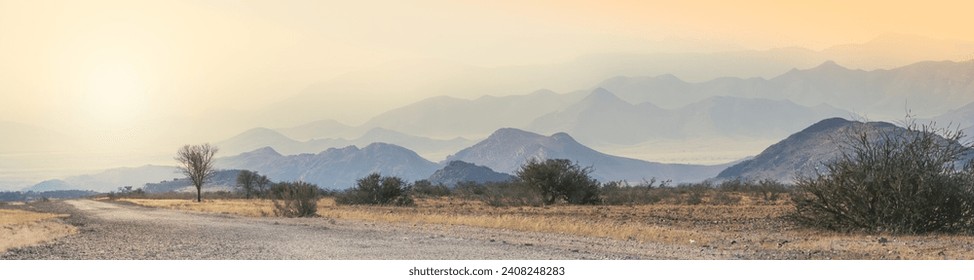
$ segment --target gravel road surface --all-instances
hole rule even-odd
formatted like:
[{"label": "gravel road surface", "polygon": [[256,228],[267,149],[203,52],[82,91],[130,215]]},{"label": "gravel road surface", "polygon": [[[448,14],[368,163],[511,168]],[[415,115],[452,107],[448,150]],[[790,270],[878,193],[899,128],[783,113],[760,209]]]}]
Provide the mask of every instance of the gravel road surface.
[{"label": "gravel road surface", "polygon": [[520,259],[638,259],[735,258],[715,251],[661,244],[649,244],[593,238],[457,226],[393,224],[319,218],[253,218],[162,209],[90,200],[70,200],[39,203],[32,207],[40,211],[71,214],[64,221],[79,228],[79,233],[50,243],[10,250],[0,255],[0,259],[228,259]]}]

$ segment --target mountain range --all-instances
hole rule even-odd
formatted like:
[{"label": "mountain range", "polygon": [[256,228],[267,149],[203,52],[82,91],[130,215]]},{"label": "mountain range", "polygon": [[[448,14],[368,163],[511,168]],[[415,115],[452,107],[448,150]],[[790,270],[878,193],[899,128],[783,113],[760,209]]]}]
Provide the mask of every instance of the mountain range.
[{"label": "mountain range", "polygon": [[305,141],[300,141],[290,138],[275,130],[264,128],[254,128],[215,144],[220,148],[222,153],[231,154],[237,154],[254,150],[263,147],[271,147],[276,151],[288,155],[307,153],[316,153],[331,148],[337,148],[351,146],[366,146],[372,143],[390,143],[407,148],[430,158],[442,158],[449,154],[474,143],[474,141],[459,137],[447,140],[435,139],[410,135],[382,128],[372,128],[357,138],[349,140],[342,138],[334,138],[312,139]]},{"label": "mountain range", "polygon": [[511,174],[530,159],[568,159],[584,167],[593,168],[592,176],[602,181],[626,180],[636,182],[653,178],[683,182],[700,181],[714,176],[727,165],[709,166],[677,164],[662,164],[604,154],[579,143],[566,133],[557,133],[550,136],[545,136],[513,128],[504,128],[496,131],[486,139],[447,158],[448,161],[458,160],[488,167],[495,171]]},{"label": "mountain range", "polygon": [[425,179],[437,169],[438,165],[423,158],[414,152],[399,146],[382,143],[374,143],[362,148],[351,146],[340,148],[331,148],[317,154],[283,155],[268,147],[237,155],[218,159],[215,166],[224,169],[243,169],[256,171],[274,181],[303,181],[315,184],[322,188],[335,189],[343,189],[355,186],[356,180],[374,172],[387,176],[397,176],[408,181]]},{"label": "mountain range", "polygon": [[[865,42],[835,46],[822,50],[791,47],[762,50],[746,50],[739,47],[711,47],[692,42],[688,43],[656,42],[653,48],[640,52],[588,54],[563,63],[498,67],[481,67],[434,59],[396,61],[364,68],[336,78],[322,81],[258,114],[264,118],[275,118],[295,123],[355,114],[355,118],[367,119],[397,105],[424,97],[446,95],[469,98],[487,95],[503,95],[526,92],[546,88],[559,92],[567,92],[592,86],[607,79],[618,76],[637,77],[652,77],[669,74],[687,81],[702,82],[724,77],[748,78],[753,77],[768,79],[792,69],[806,69],[830,60],[855,69],[892,69],[920,61],[967,60],[974,51],[974,44],[968,41],[939,40],[911,35],[887,34]],[[413,133],[396,127],[385,127],[398,131]],[[623,98],[634,104],[643,102]],[[657,103],[664,108],[676,108]],[[833,104],[837,107],[857,111],[852,109]],[[337,98],[347,102],[334,102]]]},{"label": "mountain range", "polygon": [[[509,180],[522,164],[532,159],[568,159],[584,167],[592,167],[592,176],[604,182],[622,180],[633,182],[654,178],[678,183],[696,182],[715,177],[719,179],[746,178],[760,179],[769,178],[791,183],[797,176],[812,175],[823,169],[825,163],[839,157],[844,138],[853,132],[865,130],[875,133],[886,131],[901,131],[905,129],[886,122],[860,122],[830,117],[806,128],[769,147],[755,157],[737,163],[711,166],[657,163],[604,154],[579,143],[566,133],[557,133],[547,136],[512,128],[499,129],[483,140],[448,157],[442,165],[427,160],[407,148],[385,143],[374,143],[361,148],[354,146],[331,148],[317,154],[283,155],[268,147],[217,159],[217,166],[225,176],[210,184],[221,190],[230,188],[234,183],[236,170],[245,169],[257,171],[276,181],[305,181],[330,189],[343,189],[353,186],[356,180],[374,172],[389,176],[397,176],[409,181],[427,179],[434,183],[450,185],[465,181],[485,182]],[[93,190],[103,192],[113,191],[124,186],[145,186],[150,193],[184,189],[190,184],[172,167],[150,166],[114,169],[91,175],[75,176],[38,183],[24,191]],[[965,156],[965,162],[974,157],[972,153]]]},{"label": "mountain range", "polygon": [[429,98],[376,115],[362,125],[351,127],[332,121],[320,121],[279,131],[304,137],[314,136],[324,139],[356,131],[360,134],[370,129],[381,128],[416,136],[443,139],[462,137],[473,139],[483,138],[498,128],[510,127],[545,133],[567,132],[588,145],[598,147],[604,144],[632,144],[657,139],[681,139],[687,137],[743,137],[780,139],[795,131],[824,118],[866,116],[897,120],[908,112],[927,117],[939,115],[974,101],[974,62],[928,61],[886,70],[861,70],[845,68],[831,60],[814,67],[805,69],[794,69],[769,79],[725,77],[699,82],[686,82],[673,75],[616,77],[602,81],[592,89],[558,93],[548,90],[541,90],[522,95],[493,96],[487,95],[472,99],[444,96]]},{"label": "mountain range", "polygon": [[[793,182],[800,176],[813,176],[820,172],[825,172],[825,164],[839,158],[847,149],[849,143],[858,133],[865,132],[870,139],[881,139],[880,135],[888,133],[896,134],[906,132],[905,128],[886,122],[867,122],[851,121],[839,118],[830,118],[819,122],[771,146],[756,156],[729,167],[718,174],[717,179],[729,179],[738,178],[761,179],[769,178],[785,182]],[[963,164],[974,158],[974,153],[968,153],[961,158],[959,163]]]},{"label": "mountain range", "polygon": [[770,79],[756,78],[720,78],[698,83],[685,82],[671,75],[651,77],[619,77],[608,80],[598,85],[619,95],[622,99],[632,103],[653,102],[664,108],[676,108],[714,96],[726,96],[788,100],[803,106],[816,106],[824,104],[866,115],[903,116],[908,108],[917,114],[929,116],[937,115],[955,108],[957,104],[965,104],[974,101],[974,68],[974,61],[959,62],[945,61],[933,61],[921,62],[887,70],[876,70],[868,71],[845,68],[831,60],[813,68],[800,70],[794,69]]},{"label": "mountain range", "polygon": [[57,179],[47,180],[33,185],[25,190],[38,192],[43,191],[66,190],[90,190],[98,192],[105,192],[116,191],[119,187],[131,186],[138,189],[147,183],[177,178],[182,176],[175,167],[167,166],[145,165],[147,166],[124,168],[118,168],[106,170],[95,174],[72,176],[61,179]]},{"label": "mountain range", "polygon": [[500,127],[523,127],[535,119],[545,114],[559,110],[576,102],[584,97],[583,93],[560,94],[546,90],[540,90],[529,94],[497,97],[487,95],[473,100],[443,96],[430,98],[379,114],[365,123],[363,127],[381,127],[427,137],[483,137]]},{"label": "mountain range", "polygon": [[653,178],[683,182],[697,181],[712,177],[727,166],[709,166],[655,163],[604,154],[580,144],[567,134],[559,133],[548,137],[512,128],[498,129],[486,139],[447,158],[445,167],[441,169],[439,164],[426,160],[411,150],[392,144],[374,143],[361,148],[350,146],[342,148],[331,148],[317,154],[282,155],[269,146],[237,155],[218,159],[217,164],[218,168],[254,170],[276,181],[291,181],[300,180],[316,184],[323,188],[342,189],[354,186],[356,180],[374,172],[389,176],[397,176],[409,181],[428,179],[437,182],[451,183],[469,178],[506,178],[518,168],[530,159],[565,158],[593,168],[592,176],[603,181],[616,180],[638,181]]},{"label": "mountain range", "polygon": [[[974,127],[974,101],[964,106],[948,112],[931,120],[943,126],[948,126],[960,128],[965,128]],[[963,129],[968,134],[974,133],[974,132],[969,129]]]},{"label": "mountain range", "polygon": [[[274,171],[283,180],[314,179],[329,187],[344,188],[352,181],[352,170],[379,170],[421,180],[450,160],[463,160],[509,174],[527,157],[566,157],[595,167],[598,178],[636,180],[656,176],[685,180],[703,179],[717,174],[707,166],[658,164],[650,161],[701,162],[692,160],[652,158],[645,146],[688,142],[758,153],[757,146],[731,147],[752,139],[762,147],[825,118],[863,116],[884,120],[898,119],[908,113],[943,124],[950,123],[974,135],[974,61],[925,61],[909,64],[904,60],[882,60],[888,56],[908,57],[913,61],[936,58],[928,54],[941,52],[952,59],[971,48],[947,42],[933,42],[929,45],[903,42],[920,42],[890,35],[864,44],[841,46],[819,51],[789,48],[764,51],[738,51],[719,54],[607,54],[581,57],[569,64],[585,70],[558,70],[553,66],[528,66],[497,69],[442,63],[429,73],[398,64],[353,74],[312,87],[274,109],[301,112],[287,115],[297,123],[319,118],[301,116],[340,107],[369,108],[388,107],[324,101],[321,93],[339,88],[352,97],[358,89],[403,93],[392,98],[372,101],[401,104],[408,92],[425,92],[425,96],[443,94],[373,115],[357,126],[330,120],[320,120],[302,125],[272,129],[254,128],[217,143],[223,155],[232,155],[241,168],[255,166]],[[70,162],[56,151],[79,150],[75,136],[21,123],[0,122],[0,135],[17,135],[0,139],[0,188],[19,189],[56,174],[67,173],[68,168],[50,166],[47,161]],[[124,185],[140,185],[135,180],[74,176],[35,184],[38,189],[76,188],[109,191]],[[432,73],[435,77],[400,87],[396,80],[377,84],[374,72],[391,79],[397,74],[423,75]],[[919,51],[892,54],[879,51],[900,43]],[[334,174],[334,181],[314,172],[339,169],[349,163],[348,174]],[[174,172],[162,177],[159,173],[139,175],[141,181],[153,182],[172,177]],[[265,154],[267,162],[243,162],[252,153]],[[536,81],[568,81],[548,90]],[[372,162],[386,153],[393,154],[385,165]],[[614,157],[597,151],[605,151],[652,161]],[[693,147],[682,146],[664,152],[693,152]],[[509,134],[511,143],[504,148],[504,140],[490,139]],[[738,159],[744,152],[710,161]],[[414,169],[403,167],[400,161],[418,163]],[[100,159],[86,153],[77,158]],[[385,148],[371,147],[374,143],[386,143]],[[507,80],[520,81],[507,85],[497,82]],[[749,62],[747,67],[741,66],[742,57]],[[532,92],[524,95],[508,95],[515,92]],[[92,165],[92,159],[77,165]],[[658,70],[660,63],[671,68]],[[468,91],[478,85],[492,85]]]},{"label": "mountain range", "polygon": [[563,110],[542,116],[527,126],[528,130],[543,133],[567,132],[588,145],[617,144],[630,145],[658,139],[687,139],[724,137],[779,138],[824,118],[831,117],[849,116],[853,114],[824,104],[813,107],[801,106],[785,100],[715,96],[672,110],[663,109],[648,102],[633,105],[621,99],[611,92],[600,87],[580,101]]}]

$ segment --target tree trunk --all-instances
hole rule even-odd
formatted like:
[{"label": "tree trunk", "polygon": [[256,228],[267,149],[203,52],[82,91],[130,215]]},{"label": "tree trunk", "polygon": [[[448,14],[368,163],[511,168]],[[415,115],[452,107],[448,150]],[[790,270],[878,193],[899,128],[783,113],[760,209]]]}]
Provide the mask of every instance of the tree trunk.
[{"label": "tree trunk", "polygon": [[201,202],[201,186],[196,186],[197,190],[197,202]]}]

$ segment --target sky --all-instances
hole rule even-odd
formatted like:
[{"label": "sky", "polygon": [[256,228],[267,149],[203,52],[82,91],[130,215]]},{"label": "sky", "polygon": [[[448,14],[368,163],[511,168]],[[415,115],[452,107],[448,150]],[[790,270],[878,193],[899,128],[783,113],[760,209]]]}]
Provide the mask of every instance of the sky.
[{"label": "sky", "polygon": [[[885,34],[911,34],[938,39],[974,40],[969,14],[974,5],[968,1],[732,1],[381,1],[100,1],[38,1],[0,0],[0,120],[39,126],[68,134],[92,134],[84,140],[104,149],[140,150],[159,143],[124,139],[157,139],[161,135],[194,135],[191,140],[180,139],[171,141],[219,141],[214,139],[253,125],[253,118],[238,118],[299,94],[312,85],[337,79],[353,72],[402,61],[437,61],[485,68],[562,63],[591,53],[708,52],[798,47],[819,50],[838,45],[864,42]],[[426,97],[420,94],[404,95],[391,92],[369,98],[390,100],[386,107]],[[185,123],[202,123],[201,120],[220,120],[220,127],[197,126],[185,133]],[[349,95],[335,96],[330,102],[342,104]]]}]

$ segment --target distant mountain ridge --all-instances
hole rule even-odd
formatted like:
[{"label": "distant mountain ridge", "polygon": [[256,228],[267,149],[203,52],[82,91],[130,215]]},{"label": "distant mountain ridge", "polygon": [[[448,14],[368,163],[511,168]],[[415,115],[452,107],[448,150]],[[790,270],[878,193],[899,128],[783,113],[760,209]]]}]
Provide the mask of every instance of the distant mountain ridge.
[{"label": "distant mountain ridge", "polygon": [[664,164],[613,156],[598,152],[579,143],[567,134],[561,133],[545,136],[513,128],[504,128],[496,131],[486,139],[449,157],[447,161],[458,160],[488,167],[496,171],[511,174],[530,159],[569,159],[581,165],[594,168],[593,177],[603,181],[625,180],[635,182],[652,178],[677,182],[687,182],[698,181],[713,177],[726,166],[708,166],[677,164]]},{"label": "distant mountain ridge", "polygon": [[[472,143],[462,143],[454,138],[480,139],[505,126],[546,134],[565,132],[587,145],[600,149],[614,149],[620,146],[630,146],[631,150],[641,149],[655,141],[691,139],[732,139],[737,138],[778,140],[823,118],[868,116],[881,119],[899,119],[908,109],[916,115],[929,116],[938,115],[974,101],[974,62],[926,61],[893,68],[867,71],[847,68],[833,61],[826,61],[808,68],[797,68],[769,78],[722,77],[700,82],[687,82],[674,75],[615,77],[604,80],[591,89],[558,93],[548,90],[540,90],[527,94],[496,97],[487,95],[472,99],[444,96],[432,97],[376,115],[362,125],[351,127],[332,121],[321,121],[300,126],[312,131],[288,130],[288,134],[308,136],[327,130],[337,134],[381,128],[411,136],[430,139],[420,143],[401,140],[342,141],[336,138],[321,138],[303,144],[308,148],[293,149],[275,147],[284,154],[318,151],[326,147],[361,146],[373,142],[388,142],[409,148],[436,160]],[[891,37],[874,44],[893,42],[898,39]],[[236,152],[259,148],[258,144],[249,146]],[[275,146],[269,139],[263,146]]]},{"label": "distant mountain ridge", "polygon": [[[936,117],[933,120],[939,124],[944,126],[951,125],[956,127],[965,128],[970,126],[974,126],[974,102],[973,102],[956,109],[955,109]],[[974,131],[972,131],[965,129],[966,134],[974,133]]]},{"label": "distant mountain ridge", "polygon": [[217,159],[217,166],[221,168],[253,170],[267,176],[274,181],[303,181],[315,184],[322,188],[335,189],[342,189],[353,187],[356,180],[374,172],[378,172],[386,176],[397,176],[409,181],[425,179],[437,169],[438,165],[421,157],[413,151],[395,145],[383,143],[374,143],[360,149],[355,146],[340,148],[331,148],[317,154],[302,154],[285,156],[267,147],[233,156]]},{"label": "distant mountain ridge", "polygon": [[147,183],[157,182],[182,176],[178,171],[176,167],[166,166],[147,165],[139,167],[119,168],[106,170],[101,172],[88,175],[71,176],[66,178],[49,180],[38,183],[24,190],[27,191],[81,190],[90,190],[98,192],[105,192],[116,191],[119,187],[131,186],[138,189]]},{"label": "distant mountain ridge", "polygon": [[[543,88],[564,92],[587,88],[612,77],[650,77],[669,75],[693,82],[710,81],[724,77],[769,79],[794,68],[801,69],[814,67],[830,60],[854,69],[887,69],[896,68],[920,61],[969,60],[974,47],[971,41],[931,39],[919,36],[896,34],[886,34],[863,42],[835,46],[819,51],[796,47],[775,48],[766,50],[746,50],[738,46],[717,48],[700,46],[699,42],[656,42],[655,47],[638,52],[587,54],[563,63],[540,65],[522,65],[503,67],[478,67],[439,60],[423,61],[406,60],[370,67],[313,85],[298,95],[258,114],[300,121],[313,120],[361,112],[357,118],[367,118],[387,110],[382,108],[402,102],[405,96],[461,95],[466,98],[492,94],[503,94],[527,92]],[[631,103],[638,104],[647,100],[630,100],[615,88],[606,87]],[[394,130],[425,136],[431,136],[398,127],[386,127]],[[520,127],[517,123],[493,127],[479,138],[500,127]],[[838,108],[868,114],[859,108],[849,108],[832,103]],[[396,97],[384,99],[376,97],[389,92],[397,92]],[[351,100],[340,104],[333,102],[336,97]],[[672,108],[655,100],[650,100],[661,107]],[[386,79],[382,77],[403,77],[408,79]],[[792,100],[798,104],[813,106],[818,103],[808,104]],[[684,105],[704,99],[698,98],[680,105]],[[294,110],[289,114],[279,114],[286,110]]]},{"label": "distant mountain ridge", "polygon": [[749,137],[758,138],[765,137],[774,138],[783,137],[796,130],[828,117],[850,117],[852,113],[823,104],[813,107],[801,106],[785,100],[778,100],[720,96],[712,97],[672,110],[663,109],[647,102],[633,105],[619,98],[608,90],[597,88],[584,99],[562,111],[542,116],[529,125],[529,130],[543,133],[566,132],[589,144],[634,144],[659,139],[675,139],[721,137]]},{"label": "distant mountain ridge", "polygon": [[368,121],[364,127],[382,127],[429,137],[481,136],[502,127],[522,127],[537,117],[569,105],[582,98],[582,94],[559,94],[544,89],[529,94],[498,97],[488,95],[473,99],[465,99],[443,96],[430,98],[379,114]]},{"label": "distant mountain ridge", "polygon": [[865,114],[876,114],[890,116],[902,116],[906,107],[919,114],[938,114],[954,108],[958,104],[965,104],[974,101],[974,61],[957,62],[947,61],[928,61],[915,63],[887,70],[874,70],[870,71],[847,69],[831,60],[812,68],[800,70],[796,69],[769,79],[755,78],[720,78],[698,83],[685,82],[675,77],[666,75],[654,77],[619,77],[607,80],[597,86],[618,94],[623,99],[631,103],[654,102],[666,108],[676,108],[714,96],[726,96],[788,100],[800,105],[815,106],[825,103],[838,108]]},{"label": "distant mountain ridge", "polygon": [[289,155],[305,153],[316,153],[331,148],[337,148],[351,146],[366,146],[372,143],[387,143],[405,147],[420,153],[433,157],[446,155],[473,143],[473,141],[459,137],[447,140],[434,139],[406,134],[382,128],[372,128],[357,138],[349,140],[342,138],[333,138],[313,139],[305,141],[300,141],[292,139],[275,130],[264,128],[254,128],[230,138],[216,143],[223,154],[237,154],[250,151],[264,147],[270,147],[278,152]]}]

